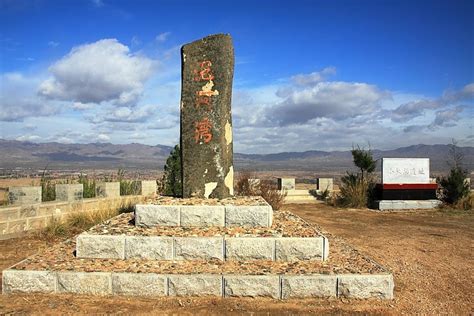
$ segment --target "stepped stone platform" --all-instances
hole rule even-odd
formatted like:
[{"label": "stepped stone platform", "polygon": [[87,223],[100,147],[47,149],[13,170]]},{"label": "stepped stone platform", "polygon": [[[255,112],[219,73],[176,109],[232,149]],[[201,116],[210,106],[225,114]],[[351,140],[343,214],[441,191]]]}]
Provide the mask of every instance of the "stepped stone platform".
[{"label": "stepped stone platform", "polygon": [[[261,198],[236,198],[221,200],[214,200],[158,198],[141,208],[137,205],[135,214],[123,214],[96,226],[71,240],[61,243],[32,256],[4,271],[2,277],[3,293],[27,292],[143,296],[177,296],[268,297],[279,299],[306,297],[392,298],[394,285],[391,273],[369,258],[364,256],[338,238],[322,233],[299,217],[287,211],[274,211]],[[266,214],[269,218],[256,227],[255,216],[244,211],[251,207],[270,208]],[[233,208],[243,211],[240,225],[228,225],[228,215]],[[182,217],[190,208],[198,219],[194,225],[182,225]],[[137,219],[142,218],[161,218],[162,225],[137,225]],[[161,215],[170,213],[178,214],[178,220],[170,218],[172,225]],[[217,212],[221,217],[218,225],[210,224]]]},{"label": "stepped stone platform", "polygon": [[298,261],[276,261],[264,260],[242,261],[223,261],[214,259],[197,261],[180,261],[141,259],[91,259],[79,258],[74,255],[76,244],[74,240],[68,240],[43,251],[3,271],[3,293],[29,292],[54,293],[69,293],[103,295],[162,296],[218,296],[229,297],[233,296],[270,297],[280,299],[296,297],[336,297],[365,298],[374,297],[388,299],[393,297],[393,277],[387,270],[369,258],[364,256],[341,240],[330,236],[331,253],[327,261],[304,260]]},{"label": "stepped stone platform", "polygon": [[133,222],[134,218],[132,214],[123,214],[93,228],[77,237],[76,251],[77,257],[88,258],[114,258],[118,259],[137,258],[144,258],[162,260],[204,260],[208,259],[231,260],[268,260],[285,261],[308,260],[326,260],[329,250],[328,240],[311,226],[300,218],[289,212],[275,211],[272,227],[208,227],[204,228],[198,227],[166,226],[151,228],[135,226]]}]

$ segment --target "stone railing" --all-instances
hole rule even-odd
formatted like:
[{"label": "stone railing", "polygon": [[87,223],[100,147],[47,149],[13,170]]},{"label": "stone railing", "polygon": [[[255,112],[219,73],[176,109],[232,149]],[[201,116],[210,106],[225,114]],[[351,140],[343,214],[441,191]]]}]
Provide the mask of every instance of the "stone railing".
[{"label": "stone railing", "polygon": [[153,180],[149,181],[140,181],[141,186],[140,195],[132,195],[120,196],[120,182],[112,182],[98,183],[96,186],[96,198],[83,198],[83,184],[57,184],[55,188],[56,192],[56,201],[41,202],[41,187],[37,186],[23,187],[9,187],[9,205],[0,207],[0,240],[16,237],[27,231],[40,229],[46,227],[53,218],[57,218],[62,219],[70,213],[106,209],[114,209],[142,202],[148,197],[156,194],[157,186],[156,181]]}]

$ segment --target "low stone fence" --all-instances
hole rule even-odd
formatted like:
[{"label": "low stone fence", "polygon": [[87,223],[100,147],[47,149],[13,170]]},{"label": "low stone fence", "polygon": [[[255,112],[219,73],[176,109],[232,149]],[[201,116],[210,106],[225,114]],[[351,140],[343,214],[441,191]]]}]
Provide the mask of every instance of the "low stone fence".
[{"label": "low stone fence", "polygon": [[46,227],[53,218],[58,218],[62,219],[70,213],[105,209],[114,209],[143,202],[149,196],[156,194],[156,181],[141,181],[141,195],[132,195],[120,196],[120,186],[118,182],[104,183],[97,184],[96,198],[83,199],[83,188],[82,184],[60,184],[56,185],[56,200],[48,202],[41,202],[41,187],[13,187],[9,188],[10,205],[0,207],[0,240],[11,238],[19,236],[27,231],[40,229]]}]

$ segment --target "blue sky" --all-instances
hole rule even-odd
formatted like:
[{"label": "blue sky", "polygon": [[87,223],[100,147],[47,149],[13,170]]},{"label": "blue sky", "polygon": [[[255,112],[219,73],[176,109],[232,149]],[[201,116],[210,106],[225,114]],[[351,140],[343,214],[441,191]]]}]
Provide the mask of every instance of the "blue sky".
[{"label": "blue sky", "polygon": [[449,143],[453,137],[462,145],[473,146],[474,66],[474,2],[470,1],[145,1],[45,1],[0,0],[0,138],[35,141],[137,143],[174,145],[179,139],[180,60],[179,49],[183,44],[213,33],[230,33],[233,38],[236,58],[233,101],[234,147],[238,152],[258,153],[311,150],[347,150],[354,144],[370,144],[374,148],[387,149],[421,143]]}]

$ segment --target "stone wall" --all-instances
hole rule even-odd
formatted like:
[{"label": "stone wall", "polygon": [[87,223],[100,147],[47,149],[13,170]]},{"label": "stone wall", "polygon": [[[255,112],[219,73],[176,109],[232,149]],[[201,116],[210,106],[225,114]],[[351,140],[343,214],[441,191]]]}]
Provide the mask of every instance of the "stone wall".
[{"label": "stone wall", "polygon": [[70,213],[103,209],[110,208],[117,208],[131,204],[133,205],[138,203],[145,202],[146,196],[118,196],[120,197],[83,199],[78,201],[55,201],[24,205],[14,205],[0,208],[0,240],[11,238],[19,236],[27,231],[40,229],[46,227],[53,217],[59,218],[63,218]]}]

